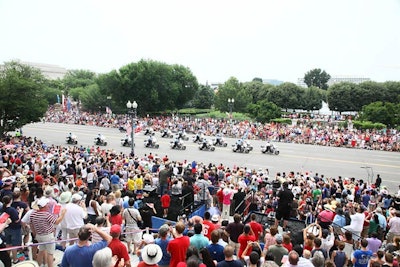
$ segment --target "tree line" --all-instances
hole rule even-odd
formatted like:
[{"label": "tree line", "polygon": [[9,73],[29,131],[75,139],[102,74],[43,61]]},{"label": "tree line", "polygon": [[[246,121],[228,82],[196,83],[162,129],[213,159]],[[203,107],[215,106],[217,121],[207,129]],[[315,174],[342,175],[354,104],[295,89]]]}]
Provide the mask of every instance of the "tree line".
[{"label": "tree line", "polygon": [[[381,122],[389,126],[399,125],[400,82],[365,82],[360,84],[346,83],[335,84],[326,89],[326,83],[330,76],[324,71],[318,69],[307,72],[304,79],[310,87],[304,88],[292,83],[284,83],[276,86],[263,83],[259,77],[247,82],[240,82],[232,76],[215,90],[208,85],[201,85],[188,67],[176,64],[171,65],[151,60],[141,60],[104,74],[99,74],[86,70],[70,70],[63,79],[48,80],[37,69],[15,62],[6,62],[0,70],[0,92],[3,96],[0,100],[1,132],[13,130],[27,123],[37,121],[43,116],[48,106],[57,103],[63,93],[79,103],[81,109],[93,112],[104,112],[106,107],[110,107],[114,113],[126,113],[126,101],[138,101],[138,115],[158,114],[168,111],[174,111],[184,108],[214,109],[224,112],[234,111],[244,113],[258,121],[265,122],[281,116],[282,110],[302,110],[309,111],[321,109],[323,101],[327,102],[330,109],[339,112],[360,112],[362,119]],[[235,99],[232,105],[228,103],[228,99]]]}]

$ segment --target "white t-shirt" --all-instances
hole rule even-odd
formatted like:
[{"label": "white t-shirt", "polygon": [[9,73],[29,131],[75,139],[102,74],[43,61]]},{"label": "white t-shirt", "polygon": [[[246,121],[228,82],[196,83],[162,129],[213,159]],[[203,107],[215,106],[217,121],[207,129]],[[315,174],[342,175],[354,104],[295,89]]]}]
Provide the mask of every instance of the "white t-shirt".
[{"label": "white t-shirt", "polygon": [[357,212],[356,214],[352,215],[351,216],[350,214],[351,222],[349,226],[353,231],[360,232],[363,230],[363,224],[365,219],[365,215],[366,214]]},{"label": "white t-shirt", "polygon": [[63,220],[66,222],[66,227],[71,230],[81,228],[84,224],[85,213],[83,209],[83,208],[76,204],[72,203],[68,203],[65,207],[66,209],[66,213]]}]

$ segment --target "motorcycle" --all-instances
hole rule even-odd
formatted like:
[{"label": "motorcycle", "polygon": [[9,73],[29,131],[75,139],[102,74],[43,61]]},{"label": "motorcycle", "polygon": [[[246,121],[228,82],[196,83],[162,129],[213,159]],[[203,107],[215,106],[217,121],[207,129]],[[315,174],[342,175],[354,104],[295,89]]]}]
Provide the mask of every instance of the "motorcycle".
[{"label": "motorcycle", "polygon": [[186,150],[186,147],[180,139],[175,146],[175,141],[171,141],[170,144],[170,148],[173,149],[182,150]]},{"label": "motorcycle", "polygon": [[199,150],[208,151],[215,151],[215,146],[210,142],[206,142],[205,146],[204,147],[204,142],[200,142],[202,143],[199,143]]},{"label": "motorcycle", "polygon": [[272,144],[271,144],[268,150],[268,146],[266,145],[262,145],[261,148],[261,152],[264,154],[269,153],[267,154],[279,155],[280,151],[278,149],[276,145]]},{"label": "motorcycle", "polygon": [[167,129],[169,130],[164,129],[162,132],[161,137],[164,138],[173,138],[173,134],[172,134],[171,130]]},{"label": "motorcycle", "polygon": [[184,141],[188,141],[189,139],[189,138],[186,134],[185,132],[179,132],[178,134],[178,138],[184,140]]},{"label": "motorcycle", "polygon": [[153,128],[149,127],[150,128],[146,128],[144,135],[154,135],[154,131]]},{"label": "motorcycle", "polygon": [[244,140],[243,145],[244,146],[248,148],[250,152],[251,151],[253,150],[253,147],[248,140]]},{"label": "motorcycle", "polygon": [[97,137],[95,138],[94,139],[94,144],[97,146],[107,146],[107,141],[105,139],[101,139]]},{"label": "motorcycle", "polygon": [[159,145],[157,141],[155,140],[154,139],[150,145],[148,140],[144,140],[144,146],[147,148],[153,148],[158,149],[159,147]]},{"label": "motorcycle", "polygon": [[192,137],[192,141],[195,143],[202,143],[204,139],[204,136],[201,134],[196,134],[196,135]]},{"label": "motorcycle", "polygon": [[77,138],[74,134],[73,136],[67,136],[66,139],[66,143],[68,144],[77,145],[78,143]]},{"label": "motorcycle", "polygon": [[120,132],[123,133],[127,132],[127,130],[122,126],[120,126],[119,129]]},{"label": "motorcycle", "polygon": [[121,145],[124,147],[130,147],[132,142],[133,141],[126,139],[128,138],[124,138],[122,139],[121,140]]},{"label": "motorcycle", "polygon": [[216,146],[223,147],[227,147],[227,145],[228,145],[223,137],[220,137],[218,142],[217,139],[218,138],[214,138],[212,139],[213,141],[213,145]]},{"label": "motorcycle", "polygon": [[238,148],[237,150],[237,145],[235,144],[233,145],[232,146],[232,151],[235,152],[242,153],[246,153],[246,154],[250,152],[250,151],[246,146],[242,145],[239,150]]}]

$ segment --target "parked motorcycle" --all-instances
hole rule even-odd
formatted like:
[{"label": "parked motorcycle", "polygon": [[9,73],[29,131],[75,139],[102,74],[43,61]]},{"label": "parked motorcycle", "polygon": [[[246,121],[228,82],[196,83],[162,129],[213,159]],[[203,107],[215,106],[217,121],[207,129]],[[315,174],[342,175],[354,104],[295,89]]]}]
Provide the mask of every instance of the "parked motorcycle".
[{"label": "parked motorcycle", "polygon": [[243,145],[238,149],[237,145],[235,144],[233,145],[232,146],[232,150],[233,152],[244,153],[249,153],[250,151],[247,147]]},{"label": "parked motorcycle", "polygon": [[77,137],[74,135],[70,136],[67,136],[66,139],[66,143],[69,144],[76,145],[78,144]]},{"label": "parked motorcycle", "polygon": [[182,150],[186,150],[186,146],[183,143],[181,139],[173,141],[170,142],[170,148],[173,149]]},{"label": "parked motorcycle", "polygon": [[272,144],[268,145],[270,146],[266,145],[262,145],[261,148],[261,152],[264,154],[268,154],[279,155],[280,151],[278,149],[276,145]]}]

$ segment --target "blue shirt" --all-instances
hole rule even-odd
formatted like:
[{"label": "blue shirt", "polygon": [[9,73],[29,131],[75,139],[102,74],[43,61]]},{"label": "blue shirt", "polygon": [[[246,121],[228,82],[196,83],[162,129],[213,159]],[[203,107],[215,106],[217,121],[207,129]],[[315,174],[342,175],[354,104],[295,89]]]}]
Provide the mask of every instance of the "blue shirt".
[{"label": "blue shirt", "polygon": [[64,253],[61,264],[62,267],[93,267],[92,262],[95,252],[107,246],[107,243],[104,239],[103,241],[87,246],[80,247],[76,244],[67,247]]},{"label": "blue shirt", "polygon": [[162,258],[158,263],[158,265],[169,265],[170,263],[171,256],[170,255],[167,251],[167,247],[169,242],[170,242],[171,238],[169,237],[168,237],[164,240],[160,239],[162,238],[158,238],[155,240],[155,244],[159,245],[161,247],[163,254]]},{"label": "blue shirt", "polygon": [[217,261],[218,262],[222,261],[226,258],[225,257],[223,252],[224,248],[222,245],[218,244],[211,244],[207,246],[207,250],[208,250],[210,254],[212,259]]},{"label": "blue shirt", "polygon": [[360,250],[356,250],[353,254],[355,260],[354,267],[367,267],[370,259],[371,258],[373,254],[372,251],[368,250],[366,251]]},{"label": "blue shirt", "polygon": [[119,184],[120,180],[120,177],[118,175],[114,174],[112,176],[111,174],[110,180],[111,184]]}]

